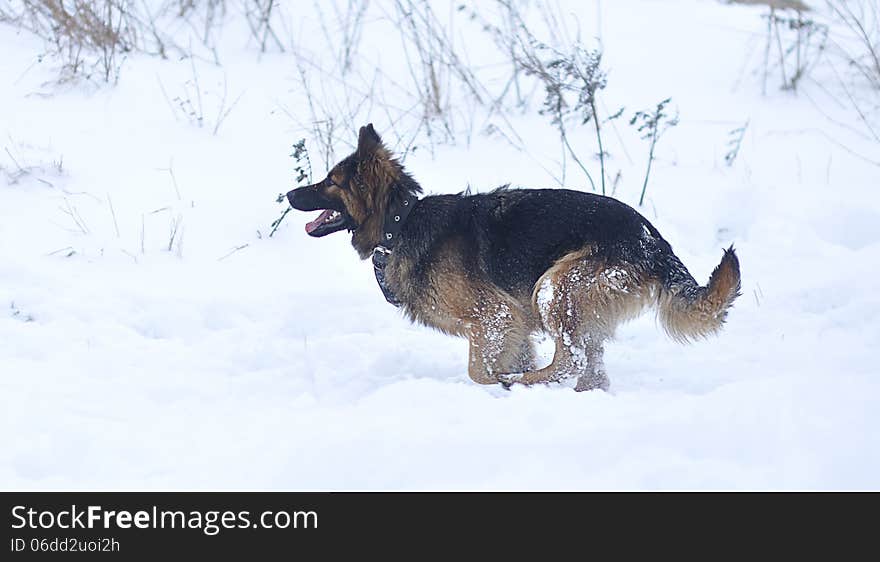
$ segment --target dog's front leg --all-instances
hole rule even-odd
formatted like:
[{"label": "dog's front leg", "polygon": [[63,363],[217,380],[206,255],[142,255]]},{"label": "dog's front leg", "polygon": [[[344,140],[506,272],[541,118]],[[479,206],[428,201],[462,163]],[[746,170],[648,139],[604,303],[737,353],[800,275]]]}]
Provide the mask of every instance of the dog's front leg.
[{"label": "dog's front leg", "polygon": [[498,381],[497,375],[493,375],[496,371],[497,354],[495,354],[487,344],[486,339],[477,335],[471,335],[469,338],[470,343],[468,372],[470,379],[479,384],[496,384]]},{"label": "dog's front leg", "polygon": [[469,375],[472,380],[480,384],[498,384],[500,375],[525,370],[532,358],[528,329],[519,311],[505,303],[504,305],[491,307],[482,314],[477,316],[470,322],[468,334],[470,346],[469,355]]}]

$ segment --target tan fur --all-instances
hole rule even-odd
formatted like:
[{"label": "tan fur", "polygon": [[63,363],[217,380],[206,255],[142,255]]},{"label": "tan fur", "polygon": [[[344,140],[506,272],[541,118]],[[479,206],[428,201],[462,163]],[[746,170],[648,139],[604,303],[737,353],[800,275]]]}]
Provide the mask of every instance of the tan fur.
[{"label": "tan fur", "polygon": [[741,282],[738,262],[732,250],[726,250],[721,262],[714,270],[706,287],[701,288],[695,298],[686,298],[680,294],[666,289],[662,290],[659,297],[659,315],[662,325],[669,336],[678,342],[685,343],[712,335],[721,329],[726,319],[728,311],[736,298],[740,295]]},{"label": "tan fur", "polygon": [[461,240],[451,239],[435,251],[435,265],[420,278],[412,269],[412,264],[406,260],[391,260],[386,271],[387,278],[408,304],[406,311],[410,319],[452,335],[467,337],[470,343],[469,362],[469,377],[479,384],[497,384],[499,374],[531,368],[533,361],[533,354],[528,335],[537,327],[537,322],[529,307],[493,285],[469,277],[458,251]]},{"label": "tan fur", "polygon": [[[635,317],[647,306],[655,302],[656,282],[647,279],[633,267],[626,265],[609,265],[602,261],[591,258],[592,250],[587,248],[569,254],[557,261],[537,282],[532,296],[533,305],[540,315],[545,329],[552,335],[557,336],[566,331],[573,332],[582,331],[584,323],[590,323],[589,331],[611,337],[618,325]],[[540,302],[542,289],[549,285],[553,287],[553,298],[543,306]]]},{"label": "tan fur", "polygon": [[349,213],[359,226],[353,237],[354,245],[363,258],[368,256],[372,250],[379,242],[381,238],[385,209],[391,189],[401,172],[402,167],[383,146],[378,146],[369,156],[359,161],[357,173],[352,179],[350,192],[343,190],[341,197]]}]

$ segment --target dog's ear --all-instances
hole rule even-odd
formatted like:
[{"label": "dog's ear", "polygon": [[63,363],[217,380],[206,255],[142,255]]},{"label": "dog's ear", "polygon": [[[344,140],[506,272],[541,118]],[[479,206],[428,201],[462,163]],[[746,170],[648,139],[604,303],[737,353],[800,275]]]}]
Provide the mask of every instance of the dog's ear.
[{"label": "dog's ear", "polygon": [[359,133],[359,137],[357,150],[357,154],[360,159],[363,159],[371,156],[382,143],[381,139],[373,127],[372,123],[360,128]]}]

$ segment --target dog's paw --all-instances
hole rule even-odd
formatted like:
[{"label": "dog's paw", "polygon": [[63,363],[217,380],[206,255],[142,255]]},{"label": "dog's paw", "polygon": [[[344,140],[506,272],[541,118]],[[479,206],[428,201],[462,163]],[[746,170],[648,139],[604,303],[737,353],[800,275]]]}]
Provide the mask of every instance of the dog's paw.
[{"label": "dog's paw", "polygon": [[498,381],[504,388],[509,390],[513,384],[519,381],[522,377],[522,373],[508,373],[504,374],[501,374],[497,376]]},{"label": "dog's paw", "polygon": [[577,383],[574,390],[578,392],[583,392],[587,391],[600,390],[608,392],[610,387],[610,382],[607,376],[603,373],[597,376],[582,376],[578,378]]}]

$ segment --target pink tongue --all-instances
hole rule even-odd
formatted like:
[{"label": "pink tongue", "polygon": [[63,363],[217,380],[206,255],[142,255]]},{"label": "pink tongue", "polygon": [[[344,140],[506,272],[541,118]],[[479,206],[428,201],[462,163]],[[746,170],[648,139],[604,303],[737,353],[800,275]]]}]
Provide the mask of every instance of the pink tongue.
[{"label": "pink tongue", "polygon": [[314,220],[310,222],[305,225],[305,229],[307,233],[310,233],[317,229],[333,212],[332,210],[325,210]]}]

